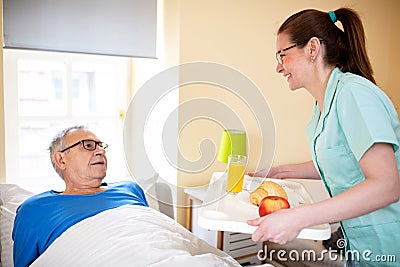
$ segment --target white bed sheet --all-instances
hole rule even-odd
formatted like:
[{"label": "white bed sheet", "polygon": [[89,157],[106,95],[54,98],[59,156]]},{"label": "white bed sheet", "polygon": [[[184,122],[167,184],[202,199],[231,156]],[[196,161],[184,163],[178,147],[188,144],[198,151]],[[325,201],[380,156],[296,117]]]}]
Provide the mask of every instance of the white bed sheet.
[{"label": "white bed sheet", "polygon": [[115,209],[105,211],[78,223],[68,229],[31,265],[32,267],[45,266],[158,266],[188,266],[192,267],[201,266],[240,266],[233,258],[202,240],[198,238],[175,221],[163,214],[150,208],[139,206],[126,205]]}]

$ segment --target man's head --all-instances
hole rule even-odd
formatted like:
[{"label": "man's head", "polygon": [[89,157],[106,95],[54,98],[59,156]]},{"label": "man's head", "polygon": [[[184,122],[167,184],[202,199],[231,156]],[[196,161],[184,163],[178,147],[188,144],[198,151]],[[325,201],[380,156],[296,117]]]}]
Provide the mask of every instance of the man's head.
[{"label": "man's head", "polygon": [[106,176],[107,164],[106,151],[107,145],[99,140],[95,134],[91,132],[84,126],[74,126],[65,129],[58,133],[53,139],[49,147],[51,161],[54,168],[59,175],[63,178],[65,182],[90,182],[94,180],[101,180]]}]

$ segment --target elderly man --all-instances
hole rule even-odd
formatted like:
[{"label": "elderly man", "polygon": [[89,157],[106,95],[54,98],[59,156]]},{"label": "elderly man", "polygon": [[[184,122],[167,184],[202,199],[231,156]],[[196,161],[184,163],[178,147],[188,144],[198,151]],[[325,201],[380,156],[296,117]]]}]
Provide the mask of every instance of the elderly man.
[{"label": "elderly man", "polygon": [[123,182],[106,184],[102,182],[106,175],[107,167],[106,149],[108,145],[97,138],[95,134],[82,126],[75,126],[66,129],[57,134],[49,146],[51,162],[56,171],[64,181],[66,186],[64,192],[57,192],[53,190],[39,194],[28,199],[18,208],[13,230],[14,250],[14,266],[28,266],[38,257],[65,231],[74,224],[103,211],[126,205],[135,205],[148,206],[143,190],[135,182]]}]

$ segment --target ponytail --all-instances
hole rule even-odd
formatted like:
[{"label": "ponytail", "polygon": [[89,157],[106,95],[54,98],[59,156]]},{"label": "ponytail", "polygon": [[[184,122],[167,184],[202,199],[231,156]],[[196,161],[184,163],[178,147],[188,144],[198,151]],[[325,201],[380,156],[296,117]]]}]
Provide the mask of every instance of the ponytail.
[{"label": "ponytail", "polygon": [[376,83],[373,76],[373,72],[371,64],[367,54],[366,45],[365,35],[364,30],[361,19],[358,14],[354,11],[350,9],[346,8],[341,8],[333,12],[336,16],[338,21],[340,21],[343,27],[347,49],[348,49],[348,58],[345,64],[343,64],[343,72],[351,72],[357,74],[366,78],[372,82]]}]

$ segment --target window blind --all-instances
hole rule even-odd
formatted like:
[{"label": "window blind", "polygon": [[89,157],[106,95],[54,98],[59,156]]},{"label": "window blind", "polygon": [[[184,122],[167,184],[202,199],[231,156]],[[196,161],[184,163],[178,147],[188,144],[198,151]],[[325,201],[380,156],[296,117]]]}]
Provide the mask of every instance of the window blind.
[{"label": "window blind", "polygon": [[52,51],[84,53],[92,54],[156,58],[156,33],[157,5],[156,0],[48,0],[3,0],[3,14],[4,48],[26,49]]}]

